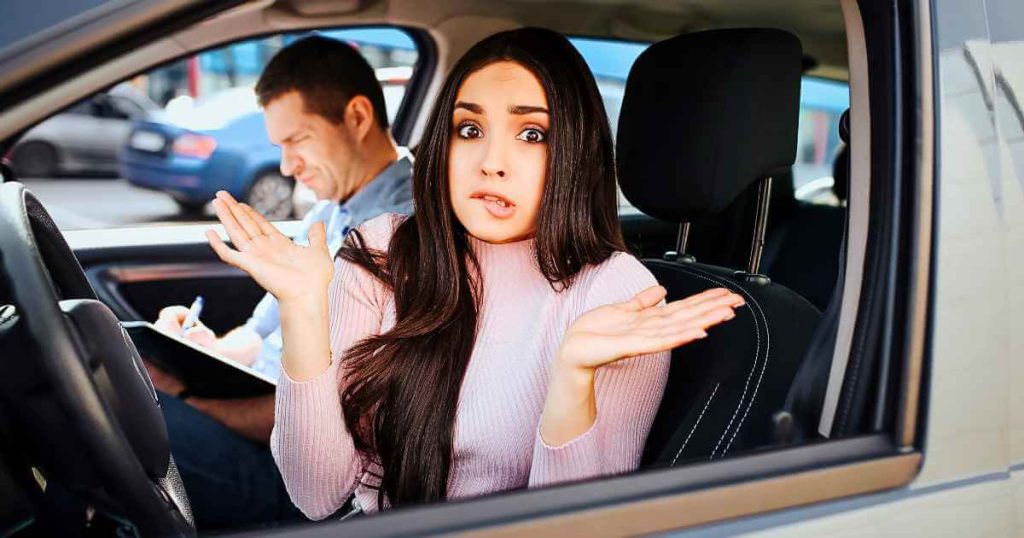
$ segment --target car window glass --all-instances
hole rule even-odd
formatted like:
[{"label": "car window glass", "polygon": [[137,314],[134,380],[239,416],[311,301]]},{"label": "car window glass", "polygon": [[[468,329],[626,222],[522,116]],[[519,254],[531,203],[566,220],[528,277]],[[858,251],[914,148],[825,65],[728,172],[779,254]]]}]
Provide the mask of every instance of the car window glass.
[{"label": "car window glass", "polygon": [[[801,85],[801,102],[796,161],[793,168],[794,184],[797,197],[809,202],[835,205],[839,203],[832,191],[832,163],[841,143],[837,129],[839,118],[849,105],[849,92],[847,83],[805,76]],[[616,134],[625,83],[630,69],[636,59],[649,45],[643,43],[574,37],[569,39],[581,54],[594,75],[610,121],[613,138]],[[620,213],[631,213],[637,210],[620,194]]]},{"label": "car window glass", "polygon": [[[317,201],[310,190],[279,174],[280,150],[269,142],[253,89],[265,65],[279,49],[312,32],[276,34],[224,45],[153,68],[82,101],[52,118],[63,117],[59,130],[44,122],[29,131],[12,153],[20,176],[53,213],[61,229],[104,228],[159,223],[215,220],[208,203],[217,189],[226,189],[239,199],[247,199],[273,220],[300,218]],[[383,90],[389,123],[396,119],[419,58],[416,43],[407,32],[390,26],[323,30],[313,32],[342,41],[357,49],[374,69]],[[78,175],[106,177],[109,181],[79,181]],[[84,116],[125,121],[86,123]]]},{"label": "car window glass", "polygon": [[84,116],[91,116],[96,114],[96,107],[93,99],[88,99],[80,102],[65,111],[65,114]]}]

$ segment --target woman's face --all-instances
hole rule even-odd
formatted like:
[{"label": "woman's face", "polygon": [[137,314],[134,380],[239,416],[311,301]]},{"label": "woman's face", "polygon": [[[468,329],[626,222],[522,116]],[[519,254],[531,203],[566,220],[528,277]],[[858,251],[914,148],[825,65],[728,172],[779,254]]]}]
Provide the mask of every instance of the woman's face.
[{"label": "woman's face", "polygon": [[507,243],[531,237],[534,233],[545,184],[548,152],[547,137],[550,119],[545,92],[538,78],[518,63],[503,61],[487,65],[467,77],[458,92],[454,108],[448,170],[451,203],[458,219],[473,237],[492,243]]}]

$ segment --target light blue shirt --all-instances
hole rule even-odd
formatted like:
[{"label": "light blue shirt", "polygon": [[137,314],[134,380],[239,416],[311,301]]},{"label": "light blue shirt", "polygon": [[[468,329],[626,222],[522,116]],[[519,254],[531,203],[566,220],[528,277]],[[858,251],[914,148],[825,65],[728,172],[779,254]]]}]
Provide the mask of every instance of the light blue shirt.
[{"label": "light blue shirt", "polygon": [[[408,214],[412,212],[412,190],[411,186],[412,156],[405,148],[399,148],[399,159],[387,167],[368,184],[341,205],[327,200],[317,202],[304,218],[300,231],[294,238],[295,244],[308,245],[308,232],[315,222],[324,222],[329,250],[334,254],[340,248],[348,232],[368,220],[385,213]],[[282,343],[278,301],[268,292],[255,308],[252,315],[245,325],[262,337],[261,351],[252,368],[275,379],[280,376]]]}]

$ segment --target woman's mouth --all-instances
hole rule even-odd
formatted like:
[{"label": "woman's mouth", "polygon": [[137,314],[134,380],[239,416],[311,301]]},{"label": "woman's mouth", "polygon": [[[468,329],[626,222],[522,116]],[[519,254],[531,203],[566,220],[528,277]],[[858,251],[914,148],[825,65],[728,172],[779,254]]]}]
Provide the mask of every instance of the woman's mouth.
[{"label": "woman's mouth", "polygon": [[483,204],[486,210],[495,218],[503,219],[511,217],[515,211],[515,204],[503,197],[493,193],[485,192],[474,193],[471,197],[480,200]]}]

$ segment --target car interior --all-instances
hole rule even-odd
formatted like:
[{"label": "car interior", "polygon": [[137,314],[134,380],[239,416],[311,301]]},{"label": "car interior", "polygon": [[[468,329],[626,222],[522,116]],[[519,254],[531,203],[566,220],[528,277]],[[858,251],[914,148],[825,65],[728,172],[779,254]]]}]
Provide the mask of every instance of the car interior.
[{"label": "car interior", "polygon": [[[254,37],[331,28],[386,26],[406,30],[420,50],[392,131],[401,145],[416,146],[446,69],[473,43],[496,31],[522,26],[545,26],[572,37],[645,45],[625,74],[616,133],[616,156],[622,199],[621,225],[628,245],[675,300],[720,285],[741,294],[750,306],[703,341],[675,350],[669,380],[636,477],[654,483],[673,471],[703,478],[708,462],[738,463],[758,454],[771,454],[780,470],[794,447],[825,445],[882,431],[885,426],[884,364],[870,350],[857,352],[852,327],[864,269],[869,208],[880,193],[866,187],[868,119],[864,33],[855,3],[824,0],[573,1],[563,2],[456,0],[447,2],[264,0],[210,5],[171,25],[157,26],[5,114],[0,140],[2,155],[25,128],[137,74],[203,51]],[[126,230],[59,230],[41,201],[17,182],[18,168],[6,166],[0,198],[0,259],[0,344],[4,373],[0,377],[0,526],[5,536],[46,535],[79,521],[72,508],[84,501],[103,516],[108,533],[129,524],[145,535],[193,533],[186,494],[177,475],[148,378],[140,382],[138,353],[118,332],[118,321],[153,320],[161,308],[205,296],[204,322],[219,334],[243,322],[264,292],[249,278],[218,261],[201,234],[210,224],[151,226]],[[824,160],[836,204],[797,198],[794,165],[798,161],[802,81],[808,77],[849,85],[849,101],[822,133],[837,140],[837,150]],[[417,531],[413,521],[396,519],[389,532]],[[617,487],[607,477],[573,487]],[[350,524],[373,535],[373,520]],[[495,504],[522,493],[494,495]]]}]

